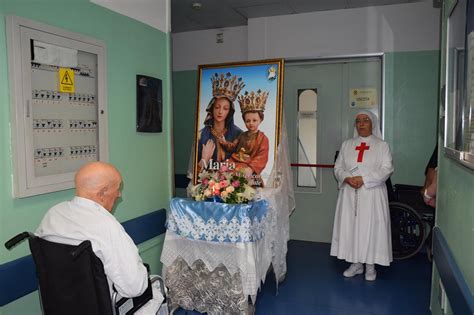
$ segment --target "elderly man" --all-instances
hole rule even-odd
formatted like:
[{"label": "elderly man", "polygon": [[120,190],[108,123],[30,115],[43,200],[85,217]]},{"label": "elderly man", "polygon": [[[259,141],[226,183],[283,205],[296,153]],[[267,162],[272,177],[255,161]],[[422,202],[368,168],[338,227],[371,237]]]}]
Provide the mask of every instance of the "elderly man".
[{"label": "elderly man", "polygon": [[113,165],[102,162],[93,162],[85,165],[77,172],[75,177],[76,195],[72,200],[60,203],[48,210],[37,230],[36,235],[49,241],[72,245],[77,245],[86,240],[90,240],[95,254],[102,261],[111,293],[113,284],[122,297],[133,297],[141,295],[147,287],[148,281],[147,271],[142,262],[137,248],[122,226],[111,213],[116,201],[121,195],[121,175]]}]

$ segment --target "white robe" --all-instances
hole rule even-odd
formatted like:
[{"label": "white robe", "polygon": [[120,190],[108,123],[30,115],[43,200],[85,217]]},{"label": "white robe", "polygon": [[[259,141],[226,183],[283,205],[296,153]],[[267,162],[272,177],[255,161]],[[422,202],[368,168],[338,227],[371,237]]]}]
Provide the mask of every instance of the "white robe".
[{"label": "white robe", "polygon": [[[388,144],[373,135],[368,137],[357,137],[347,140],[343,143],[338,157],[335,164],[335,175],[338,182],[339,192],[336,209],[330,255],[353,263],[378,264],[388,266],[392,260],[392,254],[390,220],[387,192],[385,182],[393,172],[392,159]],[[362,176],[364,185],[356,191],[356,190],[344,182],[345,177]],[[360,146],[363,141],[371,148],[364,151],[362,162],[358,162],[359,152],[355,147]]]},{"label": "white robe", "polygon": [[52,242],[73,245],[77,245],[86,240],[90,240],[94,253],[102,262],[112,295],[112,284],[122,297],[133,297],[141,295],[148,286],[148,278],[147,271],[142,262],[138,249],[123,227],[110,212],[94,201],[76,196],[70,201],[62,202],[49,209],[35,233],[35,235]]}]

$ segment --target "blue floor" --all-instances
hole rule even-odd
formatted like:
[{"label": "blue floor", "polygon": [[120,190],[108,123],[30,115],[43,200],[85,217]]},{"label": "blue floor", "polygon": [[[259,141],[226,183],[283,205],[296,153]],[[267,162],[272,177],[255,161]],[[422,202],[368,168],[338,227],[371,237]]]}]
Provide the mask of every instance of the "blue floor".
[{"label": "blue floor", "polygon": [[[377,279],[374,283],[365,281],[363,274],[350,279],[342,277],[342,272],[348,267],[348,263],[329,256],[330,244],[300,241],[290,241],[288,245],[289,250],[287,258],[288,268],[286,279],[279,286],[279,291],[277,297],[273,274],[269,274],[263,287],[257,298],[256,315],[275,314],[295,315],[304,314],[340,315],[419,315],[430,314],[429,307],[431,272],[431,265],[428,260],[426,254],[421,253],[409,259],[394,261],[390,267],[383,267],[377,266]],[[185,314],[184,310],[179,310],[175,314]],[[188,311],[187,314],[201,314]]]}]

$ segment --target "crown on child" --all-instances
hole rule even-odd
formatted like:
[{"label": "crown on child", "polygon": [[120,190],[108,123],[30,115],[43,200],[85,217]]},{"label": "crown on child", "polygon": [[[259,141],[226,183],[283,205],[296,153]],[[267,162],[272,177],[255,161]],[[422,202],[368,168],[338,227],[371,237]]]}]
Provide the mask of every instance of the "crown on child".
[{"label": "crown on child", "polygon": [[222,72],[220,75],[216,73],[211,79],[212,83],[212,93],[214,98],[225,97],[233,102],[236,100],[237,96],[241,90],[245,85],[241,78],[236,76],[232,76],[229,71],[225,76]]},{"label": "crown on child", "polygon": [[259,89],[256,94],[254,91],[250,92],[250,93],[246,91],[244,95],[239,95],[238,99],[240,106],[242,114],[249,111],[264,111],[267,99],[269,92],[263,92]]}]

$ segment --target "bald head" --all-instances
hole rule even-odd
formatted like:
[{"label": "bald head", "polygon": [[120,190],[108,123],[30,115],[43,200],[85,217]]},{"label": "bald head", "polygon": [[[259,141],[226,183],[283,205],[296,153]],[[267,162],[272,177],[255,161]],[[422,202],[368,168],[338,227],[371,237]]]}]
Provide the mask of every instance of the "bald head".
[{"label": "bald head", "polygon": [[75,176],[76,196],[86,198],[95,201],[111,212],[117,198],[121,196],[120,187],[122,180],[119,171],[111,164],[103,162],[92,162],[84,165],[78,170]]}]

